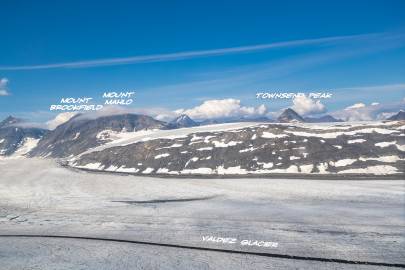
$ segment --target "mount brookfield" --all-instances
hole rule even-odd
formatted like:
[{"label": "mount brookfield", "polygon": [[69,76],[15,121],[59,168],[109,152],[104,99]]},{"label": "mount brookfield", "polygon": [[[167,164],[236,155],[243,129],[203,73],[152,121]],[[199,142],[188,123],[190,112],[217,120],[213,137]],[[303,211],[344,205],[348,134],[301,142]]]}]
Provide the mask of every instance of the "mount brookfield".
[{"label": "mount brookfield", "polygon": [[89,170],[147,175],[201,175],[206,176],[229,175],[260,175],[269,176],[274,174],[309,175],[334,175],[338,176],[353,175],[371,176],[376,175],[393,175],[401,177],[405,174],[405,131],[404,112],[400,112],[385,121],[365,122],[344,122],[331,116],[316,118],[303,117],[291,109],[286,109],[274,122],[266,118],[249,119],[245,118],[197,122],[186,115],[182,115],[168,123],[144,115],[128,114],[94,117],[84,114],[79,114],[52,130],[30,127],[21,120],[10,116],[0,123],[0,155],[8,158],[31,157],[56,158],[69,167]]}]

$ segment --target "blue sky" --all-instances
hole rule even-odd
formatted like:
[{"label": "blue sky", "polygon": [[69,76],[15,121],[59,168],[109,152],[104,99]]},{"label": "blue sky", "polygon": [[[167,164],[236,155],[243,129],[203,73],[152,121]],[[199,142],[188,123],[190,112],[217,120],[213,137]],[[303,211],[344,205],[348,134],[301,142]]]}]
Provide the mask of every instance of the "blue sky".
[{"label": "blue sky", "polygon": [[[267,105],[269,111],[276,111],[290,105],[291,101],[257,100],[255,94],[262,91],[273,92],[315,91],[326,90],[333,93],[333,98],[322,101],[328,111],[340,110],[355,103],[369,104],[373,102],[384,104],[396,103],[405,98],[405,1],[200,1],[104,1],[0,1],[1,34],[0,47],[0,77],[3,81],[0,91],[0,118],[13,114],[40,122],[54,116],[49,112],[49,106],[58,102],[62,97],[101,96],[104,91],[119,91],[134,90],[137,97],[131,108],[189,109],[199,105],[205,100],[231,98],[239,100],[245,106]],[[1,91],[9,93],[1,96]]]}]

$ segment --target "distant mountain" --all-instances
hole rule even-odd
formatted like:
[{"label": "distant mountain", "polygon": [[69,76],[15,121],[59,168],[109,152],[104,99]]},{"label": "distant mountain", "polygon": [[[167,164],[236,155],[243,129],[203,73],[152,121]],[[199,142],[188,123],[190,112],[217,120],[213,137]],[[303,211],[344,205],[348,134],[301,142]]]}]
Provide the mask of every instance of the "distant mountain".
[{"label": "distant mountain", "polygon": [[258,117],[243,117],[235,119],[230,120],[228,121],[229,123],[234,122],[272,122],[274,121],[264,116],[260,116]]},{"label": "distant mountain", "polygon": [[334,117],[330,115],[326,115],[319,117],[303,117],[296,112],[292,109],[288,108],[277,118],[278,122],[298,122],[317,123],[338,122],[344,122],[343,120],[334,118]]},{"label": "distant mountain", "polygon": [[4,120],[0,122],[0,156],[9,156],[19,151],[19,155],[23,155],[30,151],[38,142],[48,131],[44,129],[36,128],[29,128],[17,126],[14,126],[19,123],[23,123],[23,120],[10,116]]},{"label": "distant mountain", "polygon": [[305,122],[312,123],[318,123],[335,122],[344,122],[343,120],[334,118],[334,117],[330,115],[326,115],[318,118],[310,117],[306,117],[304,118]]},{"label": "distant mountain", "polygon": [[16,118],[12,116],[8,116],[7,118],[0,122],[0,128],[11,125],[21,122],[22,122],[22,119]]},{"label": "distant mountain", "polygon": [[305,119],[302,117],[296,112],[293,109],[289,108],[285,110],[284,111],[278,118],[277,117],[278,122],[305,122]]},{"label": "distant mountain", "polygon": [[246,117],[234,118],[214,119],[208,119],[198,123],[200,124],[198,125],[208,125],[225,123],[229,123],[248,122],[269,122],[267,123],[274,122],[274,121],[264,116],[260,116],[262,117]]},{"label": "distant mountain", "polygon": [[177,128],[181,128],[198,126],[199,124],[191,119],[190,117],[184,114],[182,115],[181,115],[172,121],[168,123],[168,128],[174,129]]},{"label": "distant mountain", "polygon": [[387,120],[397,121],[401,120],[405,120],[405,111],[402,110],[400,111],[396,114],[388,118]]},{"label": "distant mountain", "polygon": [[68,121],[60,125],[55,129],[51,131],[39,142],[37,147],[29,153],[33,156],[67,157],[71,155],[77,155],[89,149],[106,143],[111,141],[111,136],[115,136],[120,133],[151,129],[161,129],[166,128],[166,123],[156,120],[151,117],[143,115],[129,114],[106,116],[93,119],[80,114],[73,117]]}]

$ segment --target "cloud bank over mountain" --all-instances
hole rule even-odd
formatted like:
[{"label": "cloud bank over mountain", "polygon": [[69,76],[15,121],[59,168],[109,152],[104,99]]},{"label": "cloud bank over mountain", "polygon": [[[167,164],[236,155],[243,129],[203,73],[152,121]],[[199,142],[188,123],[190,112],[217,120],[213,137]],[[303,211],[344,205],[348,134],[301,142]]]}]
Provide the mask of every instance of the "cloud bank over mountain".
[{"label": "cloud bank over mountain", "polygon": [[317,114],[326,112],[326,108],[324,104],[322,104],[320,100],[315,100],[309,97],[305,96],[297,96],[297,97],[293,99],[293,104],[292,109],[293,109],[297,112],[302,115],[313,114]]},{"label": "cloud bank over mountain", "polygon": [[[190,108],[172,109],[161,107],[138,108],[119,106],[115,105],[107,106],[97,111],[83,113],[77,119],[95,119],[99,117],[124,114],[141,114],[150,116],[161,121],[169,122],[181,115],[187,115],[192,119],[197,121],[212,120],[230,120],[263,118],[276,119],[285,109],[290,108],[302,116],[323,116],[328,111],[327,106],[320,101],[304,96],[299,96],[291,101],[290,105],[277,110],[271,110],[271,108],[263,104],[256,106],[251,106],[245,105],[238,99],[216,99],[206,100],[199,105]],[[329,115],[345,121],[361,121],[384,120],[397,113],[401,110],[405,110],[405,98],[400,101],[395,103],[385,103],[373,102],[368,105],[362,102],[357,102],[340,110],[330,112]],[[57,115],[52,119],[46,122],[43,126],[51,130],[69,120],[79,112],[64,112]]]},{"label": "cloud bank over mountain", "polygon": [[209,100],[205,101],[200,105],[190,109],[182,110],[184,109],[178,110],[176,112],[189,115],[191,118],[199,120],[206,119],[228,118],[241,117],[247,117],[264,116],[267,112],[267,107],[263,104],[257,107],[249,106],[245,106],[241,105],[241,101],[237,99],[229,99],[215,100]]},{"label": "cloud bank over mountain", "polygon": [[49,129],[53,130],[54,129],[58,126],[66,122],[72,118],[73,116],[77,114],[77,112],[65,112],[58,114],[54,119],[50,120],[46,123]]},{"label": "cloud bank over mountain", "polygon": [[347,121],[365,121],[380,120],[384,120],[401,110],[405,109],[405,98],[399,102],[393,103],[381,104],[377,102],[374,102],[369,105],[362,103],[357,103],[347,107],[345,109],[337,111],[330,113],[335,117]]}]

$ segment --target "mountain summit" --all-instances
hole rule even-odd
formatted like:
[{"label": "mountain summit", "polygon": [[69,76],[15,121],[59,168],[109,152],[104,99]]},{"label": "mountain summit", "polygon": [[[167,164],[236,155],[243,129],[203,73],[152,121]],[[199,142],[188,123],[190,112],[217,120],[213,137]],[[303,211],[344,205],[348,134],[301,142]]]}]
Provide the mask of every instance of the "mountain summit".
[{"label": "mountain summit", "polygon": [[18,118],[16,118],[10,115],[10,116],[7,117],[7,118],[0,122],[0,128],[12,125],[17,123],[22,122],[22,120]]},{"label": "mountain summit", "polygon": [[277,117],[278,122],[305,122],[304,118],[302,117],[296,112],[293,109],[289,108],[285,110],[284,111],[278,118]]},{"label": "mountain summit", "polygon": [[388,120],[396,121],[401,120],[405,120],[405,111],[401,110],[398,113],[388,118]]},{"label": "mountain summit", "polygon": [[84,115],[77,115],[73,117],[68,121],[60,125],[55,129],[51,131],[39,142],[37,147],[29,154],[33,156],[65,157],[78,154],[92,148],[111,141],[111,136],[116,136],[121,133],[133,132],[141,130],[154,129],[160,129],[165,127],[165,123],[144,115],[130,114],[117,115],[103,116],[96,118],[89,118]]},{"label": "mountain summit", "polygon": [[187,115],[183,114],[173,120],[169,123],[169,127],[175,129],[173,128],[178,128],[191,127],[198,126],[198,124]]},{"label": "mountain summit", "polygon": [[35,147],[37,143],[47,132],[47,130],[39,128],[31,127],[26,127],[15,125],[16,124],[23,123],[24,120],[10,116],[0,122],[0,156],[8,156],[12,155],[18,151],[18,155],[24,155],[34,147]]}]

